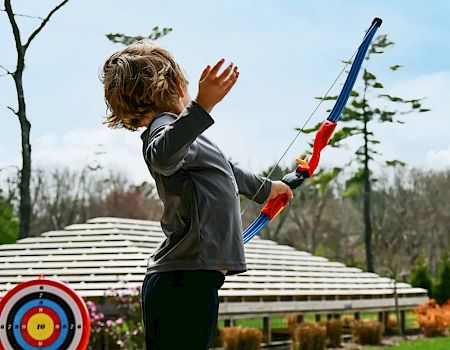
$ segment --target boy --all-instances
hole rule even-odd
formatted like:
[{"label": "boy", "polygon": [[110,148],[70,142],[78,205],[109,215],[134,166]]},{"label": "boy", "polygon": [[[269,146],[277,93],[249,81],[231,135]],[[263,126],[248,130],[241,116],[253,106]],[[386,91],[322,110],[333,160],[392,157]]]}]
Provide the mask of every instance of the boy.
[{"label": "boy", "polygon": [[219,304],[218,291],[223,284],[226,275],[238,274],[246,271],[242,234],[239,193],[251,198],[256,194],[255,201],[261,203],[282,193],[293,194],[288,186],[281,182],[267,180],[240,169],[229,162],[215,144],[201,134],[214,123],[210,113],[214,106],[223,99],[237,81],[239,74],[238,68],[231,63],[219,74],[225,60],[221,60],[213,67],[207,66],[200,77],[198,94],[196,100],[191,100],[187,90],[188,83],[182,71],[168,51],[147,41],[139,41],[112,55],[105,63],[102,74],[106,101],[110,113],[105,123],[110,127],[123,127],[134,131],[143,126],[147,129],[141,134],[144,158],[165,208],[160,223],[167,238],[150,257],[142,289],[142,303],[147,349],[175,350],[179,349],[206,350],[217,321]]}]

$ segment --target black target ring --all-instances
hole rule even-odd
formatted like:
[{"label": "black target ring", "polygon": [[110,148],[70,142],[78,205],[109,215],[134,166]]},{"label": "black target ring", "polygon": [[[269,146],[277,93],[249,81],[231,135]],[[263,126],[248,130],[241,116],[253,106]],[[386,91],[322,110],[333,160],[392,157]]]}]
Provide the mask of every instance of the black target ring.
[{"label": "black target ring", "polygon": [[68,325],[66,325],[68,332],[66,338],[60,348],[63,349],[67,349],[73,339],[75,331],[76,326],[74,316],[72,311],[67,304],[59,297],[51,293],[45,292],[43,291],[29,294],[22,298],[16,303],[15,303],[7,317],[7,323],[6,323],[8,339],[14,349],[22,349],[18,343],[13,333],[14,325],[14,319],[18,310],[23,306],[26,302],[38,299],[48,299],[53,301],[59,305],[64,311],[68,319]]}]

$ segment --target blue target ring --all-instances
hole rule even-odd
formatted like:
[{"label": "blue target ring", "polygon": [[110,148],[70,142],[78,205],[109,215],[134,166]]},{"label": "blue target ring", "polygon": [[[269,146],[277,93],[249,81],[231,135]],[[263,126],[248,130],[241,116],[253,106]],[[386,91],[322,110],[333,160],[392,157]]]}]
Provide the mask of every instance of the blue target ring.
[{"label": "blue target ring", "polygon": [[[13,322],[13,330],[14,336],[18,344],[23,348],[34,350],[57,350],[64,342],[67,337],[68,333],[68,319],[66,314],[62,308],[56,303],[48,299],[43,298],[41,299],[37,299],[31,300],[22,305],[17,311],[14,317]],[[50,346],[42,347],[38,347],[30,346],[23,338],[21,332],[21,321],[23,317],[28,310],[33,307],[38,307],[46,306],[50,308],[55,311],[59,318],[61,322],[61,327],[60,333],[58,337]]]}]

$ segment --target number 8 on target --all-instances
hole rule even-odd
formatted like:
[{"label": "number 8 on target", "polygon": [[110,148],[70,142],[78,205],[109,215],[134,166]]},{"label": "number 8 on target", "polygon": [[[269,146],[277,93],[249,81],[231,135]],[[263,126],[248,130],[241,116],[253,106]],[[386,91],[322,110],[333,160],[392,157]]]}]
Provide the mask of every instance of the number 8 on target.
[{"label": "number 8 on target", "polygon": [[88,310],[82,298],[72,289],[62,282],[42,278],[21,283],[8,292],[0,301],[0,350],[15,350],[19,349],[28,350],[86,350],[90,335],[90,323]]}]

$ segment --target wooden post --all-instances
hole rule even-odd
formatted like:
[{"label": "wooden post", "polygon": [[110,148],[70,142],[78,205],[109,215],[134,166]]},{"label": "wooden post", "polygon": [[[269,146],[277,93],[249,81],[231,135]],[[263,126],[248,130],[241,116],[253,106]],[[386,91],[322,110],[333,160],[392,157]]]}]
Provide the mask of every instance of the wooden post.
[{"label": "wooden post", "polygon": [[385,330],[388,329],[389,321],[389,311],[385,312],[384,313],[384,318],[383,316],[384,324],[384,328]]},{"label": "wooden post", "polygon": [[359,312],[355,312],[354,315],[354,319],[356,320],[360,320],[360,313]]},{"label": "wooden post", "polygon": [[234,327],[234,320],[232,319],[224,319],[224,327]]},{"label": "wooden post", "polygon": [[401,335],[403,336],[405,334],[406,330],[406,312],[405,310],[401,310],[400,313],[400,319]]},{"label": "wooden post", "polygon": [[265,339],[265,343],[269,345],[271,344],[272,337],[271,330],[271,322],[270,317],[266,316],[264,317],[263,318],[263,342]]},{"label": "wooden post", "polygon": [[299,323],[303,323],[304,321],[304,315],[302,314],[297,314],[296,322]]},{"label": "wooden post", "polygon": [[320,314],[316,314],[315,316],[315,320],[316,322],[320,322],[321,320],[321,315]]},{"label": "wooden post", "polygon": [[331,320],[333,317],[333,315],[331,314],[327,314],[327,320]]}]

